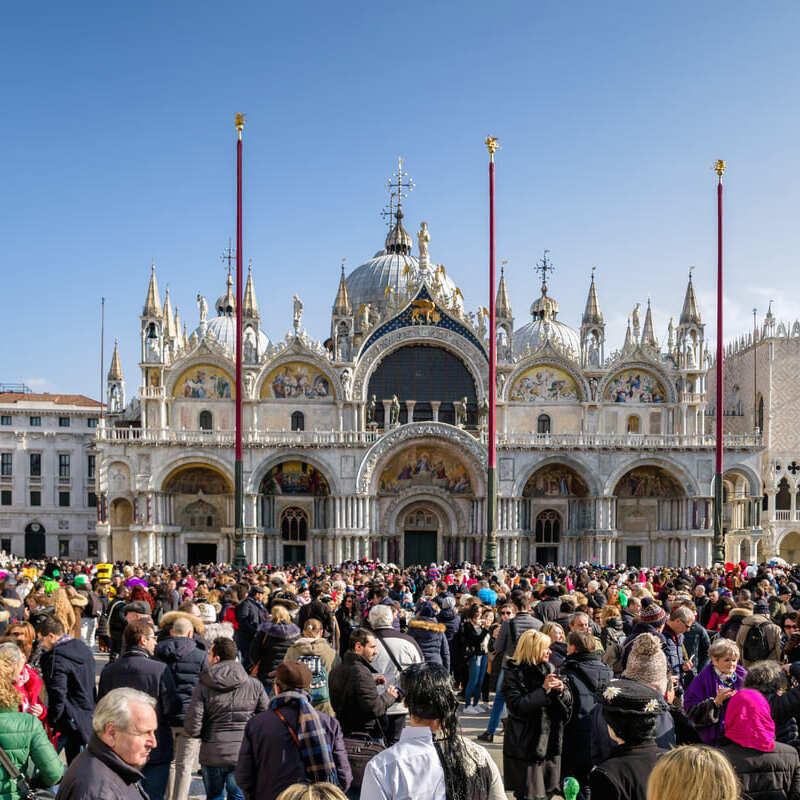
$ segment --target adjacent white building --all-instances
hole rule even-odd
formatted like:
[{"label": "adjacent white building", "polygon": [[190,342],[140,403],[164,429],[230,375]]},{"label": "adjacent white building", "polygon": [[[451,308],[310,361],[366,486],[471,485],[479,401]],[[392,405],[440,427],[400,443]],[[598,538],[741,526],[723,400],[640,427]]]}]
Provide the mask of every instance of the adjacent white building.
[{"label": "adjacent white building", "polygon": [[21,386],[10,387],[0,386],[0,550],[30,557],[59,556],[73,558],[97,557],[97,497],[95,491],[95,434],[102,408],[101,403],[86,396],[73,394],[36,394]]}]

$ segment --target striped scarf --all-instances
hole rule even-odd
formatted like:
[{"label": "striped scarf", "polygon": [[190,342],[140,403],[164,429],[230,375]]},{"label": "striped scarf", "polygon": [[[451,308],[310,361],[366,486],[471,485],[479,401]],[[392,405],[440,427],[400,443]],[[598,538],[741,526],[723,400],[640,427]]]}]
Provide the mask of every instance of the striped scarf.
[{"label": "striped scarf", "polygon": [[298,748],[306,773],[306,777],[311,783],[328,782],[338,786],[339,782],[335,763],[333,759],[332,747],[329,741],[319,715],[311,705],[307,694],[301,691],[287,690],[280,693],[270,701],[270,709],[282,716],[279,709],[289,705],[297,710],[298,726],[296,731],[291,728],[286,720],[282,719]]}]

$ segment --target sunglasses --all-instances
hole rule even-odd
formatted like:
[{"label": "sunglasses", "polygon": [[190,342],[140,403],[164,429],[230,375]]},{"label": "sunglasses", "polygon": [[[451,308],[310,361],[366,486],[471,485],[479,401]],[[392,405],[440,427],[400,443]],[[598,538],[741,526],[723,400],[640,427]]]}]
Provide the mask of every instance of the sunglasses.
[{"label": "sunglasses", "polygon": [[794,624],[790,623],[784,625],[784,628],[788,630],[791,629],[797,629],[798,626]]},{"label": "sunglasses", "polygon": [[510,617],[513,616],[513,612],[509,611],[503,611],[502,613],[501,611],[501,616],[506,616]]}]

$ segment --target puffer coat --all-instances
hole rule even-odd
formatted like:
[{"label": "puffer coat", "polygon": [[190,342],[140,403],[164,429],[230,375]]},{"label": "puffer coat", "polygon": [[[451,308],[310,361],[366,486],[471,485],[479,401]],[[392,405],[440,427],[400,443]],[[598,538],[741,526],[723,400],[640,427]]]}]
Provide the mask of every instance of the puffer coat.
[{"label": "puffer coat", "polygon": [[202,670],[206,668],[208,663],[206,651],[197,646],[193,638],[185,637],[171,637],[156,646],[154,657],[167,665],[173,676],[176,690],[181,703],[180,711],[171,720],[172,726],[182,726],[185,718],[185,713]]},{"label": "puffer coat", "polygon": [[272,680],[269,676],[285,658],[286,653],[291,645],[300,637],[300,628],[293,623],[274,623],[270,621],[260,625],[251,644],[249,654],[252,664],[258,664],[258,679],[271,686]]},{"label": "puffer coat", "polygon": [[[46,786],[52,786],[60,780],[64,767],[48,738],[40,721],[32,715],[15,711],[0,710],[0,745],[8,754],[14,764],[24,774],[29,757],[33,762]],[[18,800],[20,796],[15,782],[10,779],[5,770],[0,770],[0,800]]]},{"label": "puffer coat", "polygon": [[409,622],[408,634],[414,638],[422,651],[426,663],[438,663],[443,665],[446,669],[450,670],[450,650],[445,633],[446,628],[444,624],[430,620],[415,618]]},{"label": "puffer coat", "polygon": [[232,660],[225,660],[211,666],[201,674],[185,716],[184,730],[187,736],[202,739],[199,757],[202,766],[235,766],[247,722],[256,713],[267,710],[268,699],[261,683],[248,675],[240,663]]}]

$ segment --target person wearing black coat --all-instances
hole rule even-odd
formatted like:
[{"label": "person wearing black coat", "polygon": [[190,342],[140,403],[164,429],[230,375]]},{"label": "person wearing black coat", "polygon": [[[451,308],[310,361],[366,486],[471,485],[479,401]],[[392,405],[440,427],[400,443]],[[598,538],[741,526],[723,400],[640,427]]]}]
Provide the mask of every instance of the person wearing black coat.
[{"label": "person wearing black coat", "polygon": [[[614,677],[611,668],[602,662],[595,651],[595,640],[590,632],[571,632],[567,638],[567,657],[560,671],[561,677],[569,687],[573,699],[572,714],[565,727],[564,740],[564,755],[562,759],[562,777],[572,776],[577,779],[581,787],[587,787],[589,773],[592,765],[590,748],[586,746],[592,735],[592,712],[597,702],[596,698]],[[583,797],[588,797],[587,792],[583,792]]]},{"label": "person wearing black coat", "polygon": [[145,620],[137,620],[126,625],[123,641],[125,649],[120,658],[104,667],[98,684],[98,700],[114,689],[124,687],[136,689],[155,698],[158,723],[156,734],[157,745],[151,752],[147,763],[142,769],[144,787],[151,800],[163,800],[168,783],[170,767],[174,754],[172,730],[170,723],[180,711],[181,705],[172,674],[166,664],[153,658],[156,641],[152,623]]},{"label": "person wearing black coat", "polygon": [[[753,689],[760,692],[767,700],[775,727],[775,741],[799,746],[797,718],[800,714],[800,687],[796,686],[787,689],[786,674],[780,664],[771,659],[753,663],[747,673],[742,688]],[[792,662],[789,673],[796,683],[800,681],[800,662]]]},{"label": "person wearing black coat", "polygon": [[361,628],[352,634],[351,649],[329,675],[329,689],[331,702],[345,737],[357,733],[367,734],[375,739],[383,739],[382,719],[388,708],[396,701],[398,694],[395,687],[389,685],[382,694],[377,690],[381,678],[370,664],[376,653],[377,645],[375,636],[367,629]]},{"label": "person wearing black coat", "polygon": [[320,584],[316,582],[312,582],[309,591],[312,598],[310,602],[300,608],[297,617],[297,626],[302,630],[307,620],[313,618],[321,622],[323,627],[323,635],[330,645],[334,643],[334,634],[336,625],[334,615],[329,606],[319,599],[322,595],[322,588]]},{"label": "person wearing black coat", "polygon": [[64,737],[67,760],[71,761],[92,736],[92,717],[96,702],[94,655],[81,640],[72,639],[65,635],[63,623],[55,617],[49,616],[40,622],[37,631],[43,650],[41,658],[41,672],[48,697],[48,720],[52,729]]},{"label": "person wearing black coat", "polygon": [[249,671],[253,663],[250,655],[251,645],[257,633],[259,626],[267,621],[267,611],[262,602],[263,588],[256,585],[251,588],[249,594],[236,606],[235,614],[238,627],[235,633],[235,637],[242,663],[245,669]]},{"label": "person wearing black coat", "polygon": [[436,621],[435,616],[435,611],[432,604],[424,601],[420,606],[416,616],[409,623],[408,633],[417,643],[422,651],[426,662],[442,664],[446,669],[450,670],[450,649],[445,634],[446,629],[445,625]]},{"label": "person wearing black coat", "polygon": [[269,693],[273,683],[271,674],[283,660],[289,648],[300,636],[301,632],[298,626],[291,622],[288,612],[285,607],[275,605],[272,611],[272,620],[261,624],[252,641],[250,651],[250,660],[253,665],[258,665],[257,676]]},{"label": "person wearing black coat", "polygon": [[572,698],[569,688],[559,677],[553,674],[553,666],[548,662],[550,638],[538,631],[528,630],[520,637],[514,656],[504,669],[503,690],[509,714],[506,720],[503,747],[503,773],[506,790],[513,791],[517,800],[538,800],[550,797],[562,787],[560,780],[564,725],[570,715]]},{"label": "person wearing black coat", "polygon": [[602,715],[617,746],[612,749],[609,756],[593,768],[589,776],[590,796],[596,800],[644,800],[650,774],[657,760],[665,751],[659,748],[654,739],[658,717],[668,710],[666,704],[657,691],[638,681],[622,678],[611,681],[602,693]]},{"label": "person wearing black coat", "polygon": [[543,623],[557,620],[561,609],[561,602],[560,593],[557,586],[548,586],[543,590],[542,600],[535,607],[532,614]]},{"label": "person wearing black coat", "polygon": [[342,658],[349,648],[349,644],[350,634],[355,630],[361,627],[362,623],[361,608],[359,597],[355,592],[349,591],[345,596],[335,614],[336,621],[339,629],[339,656]]}]

